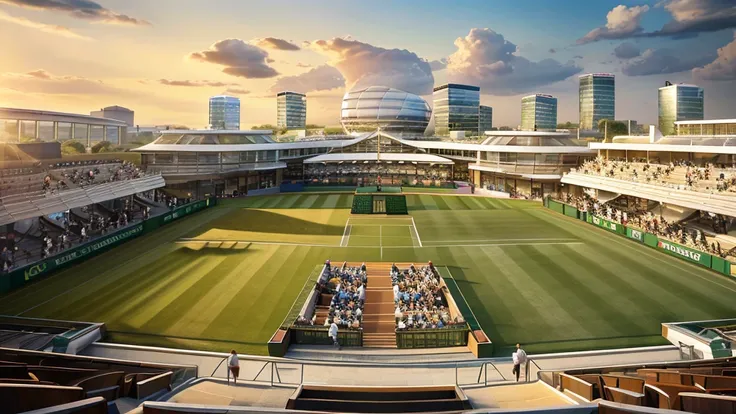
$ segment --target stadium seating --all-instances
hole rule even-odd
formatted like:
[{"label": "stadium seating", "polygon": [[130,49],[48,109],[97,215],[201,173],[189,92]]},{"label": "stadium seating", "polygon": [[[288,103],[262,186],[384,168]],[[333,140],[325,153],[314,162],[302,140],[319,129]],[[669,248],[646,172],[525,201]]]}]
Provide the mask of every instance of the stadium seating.
[{"label": "stadium seating", "polygon": [[0,413],[14,413],[46,408],[68,403],[77,403],[69,407],[71,411],[61,411],[61,407],[56,407],[47,412],[107,412],[98,408],[96,397],[101,397],[102,401],[114,401],[120,398],[130,398],[136,401],[143,400],[153,395],[170,390],[174,379],[173,371],[178,368],[161,365],[66,355],[31,351],[13,350],[0,348]]},{"label": "stadium seating", "polygon": [[372,201],[372,196],[368,195],[362,195],[364,196],[355,195],[353,201],[351,212],[353,214],[371,214],[373,210]]},{"label": "stadium seating", "polygon": [[[736,376],[728,376],[736,366],[736,361],[728,359],[715,361],[696,361],[665,366],[640,368],[634,367],[617,367],[588,370],[575,370],[559,373],[560,390],[581,402],[593,402],[599,399],[616,403],[645,407],[707,413],[716,412],[734,413],[736,409]],[[614,411],[618,412],[646,412],[644,411]]]},{"label": "stadium seating", "polygon": [[408,214],[408,210],[405,196],[386,196],[386,214]]}]

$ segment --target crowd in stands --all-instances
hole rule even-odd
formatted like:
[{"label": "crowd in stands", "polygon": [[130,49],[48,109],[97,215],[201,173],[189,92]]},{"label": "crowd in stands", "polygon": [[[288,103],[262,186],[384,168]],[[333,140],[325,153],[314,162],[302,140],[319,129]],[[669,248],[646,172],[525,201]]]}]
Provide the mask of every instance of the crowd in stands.
[{"label": "crowd in stands", "polygon": [[579,210],[588,212],[613,222],[640,229],[646,232],[682,245],[724,258],[730,253],[722,249],[719,241],[708,242],[706,236],[702,231],[695,229],[689,229],[679,222],[669,221],[664,218],[649,211],[640,210],[634,211],[626,211],[600,202],[596,199],[587,195],[581,197],[567,194],[562,201],[575,207]]},{"label": "crowd in stands", "polygon": [[666,164],[651,163],[644,159],[624,160],[608,159],[598,157],[584,163],[576,171],[588,174],[639,182],[661,185],[682,190],[690,190],[710,192],[736,192],[736,169],[709,163],[699,166],[689,161],[680,160]]},{"label": "crowd in stands", "polygon": [[407,269],[402,270],[392,264],[391,275],[394,296],[396,329],[400,330],[416,328],[420,329],[449,327],[458,324],[465,325],[461,317],[452,318],[440,285],[440,278],[431,262],[418,269],[413,264]]},{"label": "crowd in stands", "polygon": [[103,183],[129,180],[143,177],[145,175],[143,171],[134,164],[129,162],[117,160],[109,161],[96,160],[96,161],[63,162],[49,165],[49,171],[44,180],[44,191],[51,194],[68,189],[73,185],[83,188],[90,185]]},{"label": "crowd in stands", "polygon": [[[319,287],[334,293],[330,303],[328,316],[325,320],[324,326],[329,327],[333,321],[339,326],[345,328],[358,329],[362,327],[363,309],[365,300],[367,277],[367,271],[364,263],[359,267],[333,267],[328,262],[325,269],[327,282]],[[315,325],[316,313],[310,321],[300,316],[296,323],[300,325]]]},{"label": "crowd in stands", "polygon": [[450,167],[415,165],[410,163],[404,164],[393,163],[351,164],[306,164],[305,178],[321,184],[328,184],[343,183],[347,185],[357,185],[361,178],[381,176],[385,185],[440,186],[452,179]]}]

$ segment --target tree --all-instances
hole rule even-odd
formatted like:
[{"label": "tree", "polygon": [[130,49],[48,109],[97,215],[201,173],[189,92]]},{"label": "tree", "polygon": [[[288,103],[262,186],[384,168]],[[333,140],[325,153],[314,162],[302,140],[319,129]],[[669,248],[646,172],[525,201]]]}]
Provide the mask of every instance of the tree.
[{"label": "tree", "polygon": [[566,121],[568,122],[558,124],[557,127],[559,129],[574,129],[579,128],[579,124],[577,123],[573,123],[569,121]]},{"label": "tree", "polygon": [[598,130],[605,133],[604,140],[609,141],[610,138],[621,135],[628,135],[628,126],[624,123],[619,121],[603,119],[598,122]]},{"label": "tree", "polygon": [[66,140],[61,145],[61,149],[62,155],[67,155],[84,154],[86,151],[85,145],[80,142],[75,140]]},{"label": "tree", "polygon": [[99,153],[114,152],[112,143],[108,141],[100,141],[92,146],[91,151],[93,153]]},{"label": "tree", "polygon": [[341,135],[345,134],[345,132],[342,127],[325,127],[324,130],[324,134],[327,135]]}]

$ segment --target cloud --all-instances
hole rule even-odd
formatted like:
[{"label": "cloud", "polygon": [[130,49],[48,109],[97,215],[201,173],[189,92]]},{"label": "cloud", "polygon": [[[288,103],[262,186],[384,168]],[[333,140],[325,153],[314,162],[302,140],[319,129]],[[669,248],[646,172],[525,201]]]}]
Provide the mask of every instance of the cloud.
[{"label": "cloud", "polygon": [[314,66],[310,64],[301,63],[303,62],[299,62],[295,65],[298,67],[303,68],[310,68]]},{"label": "cloud", "polygon": [[703,67],[694,69],[693,72],[694,77],[705,80],[718,81],[732,81],[736,80],[736,30],[734,36],[734,40],[717,51],[717,58]]},{"label": "cloud", "polygon": [[322,65],[304,73],[294,76],[288,76],[280,78],[271,86],[270,92],[292,91],[302,93],[306,93],[314,91],[327,90],[344,87],[345,85],[345,79],[341,73],[334,67],[327,65]]},{"label": "cloud", "polygon": [[460,82],[478,85],[488,93],[494,95],[511,95],[532,90],[540,86],[551,84],[565,79],[582,71],[582,68],[571,61],[563,64],[553,59],[546,59],[536,62],[531,61],[523,57],[516,55],[518,49],[516,45],[504,39],[504,36],[490,29],[473,28],[466,37],[461,37],[455,40],[455,46],[459,49],[448,58],[448,79],[454,82]]},{"label": "cloud", "polygon": [[238,86],[237,84],[212,81],[205,80],[199,81],[182,80],[178,80],[160,79],[158,82],[163,85],[171,86],[194,87],[215,87],[234,86]]},{"label": "cloud", "polygon": [[244,95],[252,93],[248,90],[243,89],[239,88],[229,88],[225,90],[224,94],[227,94]]},{"label": "cloud", "polygon": [[687,54],[677,53],[668,49],[647,49],[642,53],[640,57],[630,60],[623,64],[622,71],[625,75],[632,76],[643,76],[659,74],[667,74],[688,71],[694,68],[704,65],[713,60],[713,56],[707,56],[692,58]]},{"label": "cloud", "polygon": [[262,48],[266,48],[279,50],[290,51],[297,51],[302,49],[295,44],[285,40],[277,38],[269,37],[265,37],[267,38],[256,39],[250,42]]},{"label": "cloud", "polygon": [[13,16],[6,13],[0,10],[0,20],[5,21],[26,27],[34,29],[47,33],[61,36],[74,39],[87,40],[91,40],[91,38],[81,35],[64,26],[47,24],[30,20],[23,17]]},{"label": "cloud", "polygon": [[672,15],[672,20],[664,25],[660,30],[647,34],[649,36],[663,36],[690,37],[702,32],[712,32],[730,28],[736,28],[736,3],[732,0],[665,0],[657,5],[662,6]]},{"label": "cloud", "polygon": [[554,54],[558,51],[557,50],[553,48],[550,48],[548,51],[549,53]]},{"label": "cloud", "polygon": [[613,55],[620,59],[625,59],[623,60],[631,59],[637,57],[641,55],[641,51],[637,46],[633,44],[628,42],[624,42],[618,46],[614,50]]},{"label": "cloud", "polygon": [[447,66],[447,60],[446,58],[442,58],[442,59],[430,61],[429,64],[432,71],[437,71],[445,69]]},{"label": "cloud", "polygon": [[642,15],[649,10],[649,5],[629,7],[623,5],[618,5],[608,12],[606,25],[592,30],[582,38],[577,40],[577,44],[584,44],[606,39],[621,39],[631,37],[636,34],[642,32],[641,21]]},{"label": "cloud", "polygon": [[423,95],[432,93],[434,79],[430,65],[427,61],[421,58],[414,53],[404,49],[386,49],[358,41],[344,38],[334,38],[330,40],[319,40],[309,43],[309,48],[330,58],[330,65],[338,69],[344,78],[348,88],[352,89],[377,85],[392,87],[416,94]]},{"label": "cloud", "polygon": [[109,10],[93,0],[0,0],[0,3],[36,10],[62,12],[76,18],[110,24],[135,25],[151,25],[151,23],[145,20],[135,18]]},{"label": "cloud", "polygon": [[60,76],[54,75],[42,69],[24,73],[5,73],[0,76],[0,86],[4,86],[30,93],[49,94],[81,95],[118,94],[125,95],[125,91],[109,85],[101,81],[75,76]]},{"label": "cloud", "polygon": [[573,59],[583,59],[583,56],[579,55],[575,55],[574,57],[573,55]]},{"label": "cloud", "polygon": [[223,72],[230,75],[251,79],[270,78],[280,74],[266,63],[269,56],[267,52],[256,46],[248,44],[242,40],[238,39],[225,39],[217,42],[204,51],[191,53],[188,57],[193,60],[225,66]]}]

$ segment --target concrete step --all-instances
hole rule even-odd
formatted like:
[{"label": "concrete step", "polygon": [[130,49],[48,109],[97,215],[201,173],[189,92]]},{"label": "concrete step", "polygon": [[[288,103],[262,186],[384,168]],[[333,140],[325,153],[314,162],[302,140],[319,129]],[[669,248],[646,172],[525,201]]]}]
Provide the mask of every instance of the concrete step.
[{"label": "concrete step", "polygon": [[388,363],[423,363],[469,361],[476,361],[475,356],[465,347],[443,348],[407,349],[398,349],[394,347],[381,348],[375,347],[344,347],[339,351],[334,350],[331,345],[291,345],[285,358],[333,362],[365,362]]}]

